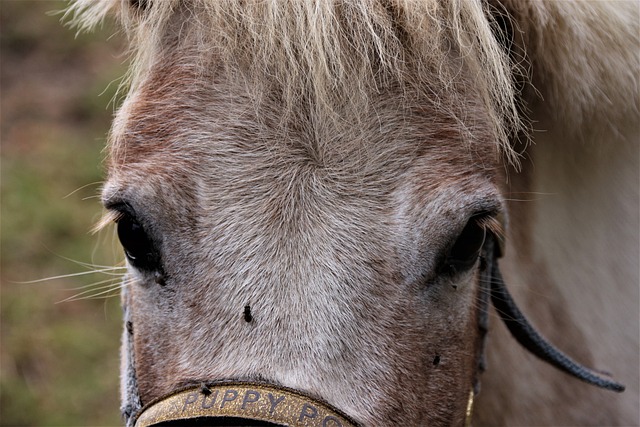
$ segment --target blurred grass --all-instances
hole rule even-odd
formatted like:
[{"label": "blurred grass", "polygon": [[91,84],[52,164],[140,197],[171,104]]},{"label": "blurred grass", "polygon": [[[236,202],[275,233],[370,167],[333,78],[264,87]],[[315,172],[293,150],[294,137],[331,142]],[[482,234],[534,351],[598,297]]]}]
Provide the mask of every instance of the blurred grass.
[{"label": "blurred grass", "polygon": [[0,426],[77,426],[122,425],[118,408],[118,352],[121,316],[118,297],[57,303],[81,291],[71,289],[108,279],[102,274],[93,274],[28,284],[22,282],[91,270],[71,260],[102,265],[112,265],[122,258],[113,247],[108,231],[102,240],[88,232],[101,214],[98,196],[102,173],[103,147],[114,107],[111,102],[117,83],[109,84],[124,73],[121,41],[107,25],[94,34],[78,36],[48,12],[62,10],[66,3],[57,1],[0,0],[0,142],[1,146],[0,191],[0,292]]}]

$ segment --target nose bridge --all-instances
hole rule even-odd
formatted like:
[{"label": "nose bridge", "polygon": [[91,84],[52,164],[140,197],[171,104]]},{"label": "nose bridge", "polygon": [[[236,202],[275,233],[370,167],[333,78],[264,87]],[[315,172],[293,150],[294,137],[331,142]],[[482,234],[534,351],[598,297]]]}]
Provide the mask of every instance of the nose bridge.
[{"label": "nose bridge", "polygon": [[[374,281],[374,273],[388,273],[382,271],[372,272],[370,266],[383,264],[382,260],[393,254],[393,233],[385,219],[382,200],[378,200],[379,207],[365,196],[344,197],[332,182],[326,182],[321,172],[295,169],[308,169],[280,164],[274,159],[272,167],[267,160],[260,168],[252,161],[241,174],[236,170],[226,172],[221,168],[217,174],[228,178],[212,177],[205,184],[207,191],[200,191],[200,203],[208,214],[201,219],[200,225],[203,231],[209,231],[216,236],[208,241],[217,248],[216,256],[226,259],[226,265],[233,265],[236,270],[245,270],[245,263],[262,262],[261,267],[249,274],[259,281],[266,279],[265,273],[272,273],[273,286],[300,286],[317,280],[345,282],[349,277],[369,281]],[[250,175],[250,182],[242,179],[244,175]]]},{"label": "nose bridge", "polygon": [[[198,223],[199,233],[207,233],[198,252],[181,255],[182,271],[194,270],[200,279],[177,284],[180,307],[207,307],[207,320],[203,320],[199,330],[206,331],[194,349],[182,348],[195,362],[184,375],[202,379],[212,375],[244,377],[260,374],[268,378],[278,378],[286,385],[298,385],[302,378],[310,385],[319,380],[322,372],[333,372],[330,363],[348,356],[354,364],[357,358],[353,350],[345,349],[345,342],[363,349],[370,345],[354,334],[356,329],[365,335],[377,322],[375,314],[390,321],[392,308],[374,307],[382,304],[380,287],[389,273],[380,236],[375,230],[380,220],[363,208],[358,216],[354,201],[343,208],[335,205],[322,207],[322,200],[306,193],[307,201],[289,201],[291,186],[282,188],[269,198],[262,189],[250,186],[243,191],[258,191],[256,196],[230,203],[223,202],[241,196],[241,192],[222,182],[226,189],[217,187],[205,194],[210,198],[198,203],[205,208]],[[291,355],[304,351],[306,362],[292,359]],[[209,343],[213,340],[224,343],[213,352]],[[183,332],[187,336],[194,330],[187,324]]]}]

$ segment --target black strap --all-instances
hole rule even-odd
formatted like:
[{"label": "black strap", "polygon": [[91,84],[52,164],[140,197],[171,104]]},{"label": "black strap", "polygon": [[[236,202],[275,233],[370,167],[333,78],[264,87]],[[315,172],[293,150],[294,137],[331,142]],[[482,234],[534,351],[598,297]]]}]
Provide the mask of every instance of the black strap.
[{"label": "black strap", "polygon": [[[487,261],[489,273],[483,276],[489,276],[489,283],[481,283],[480,298],[486,298],[483,294],[487,293],[487,288],[490,287],[491,302],[513,337],[527,350],[545,362],[572,376],[595,386],[617,392],[625,391],[625,386],[621,384],[603,377],[599,375],[592,370],[574,361],[547,341],[538,333],[521,312],[507,289],[499,269],[497,259],[499,255],[497,248],[493,248],[493,238],[491,238],[485,253],[488,257]],[[479,318],[480,330],[486,330],[486,324],[482,326]],[[479,362],[480,365],[485,363]]]}]

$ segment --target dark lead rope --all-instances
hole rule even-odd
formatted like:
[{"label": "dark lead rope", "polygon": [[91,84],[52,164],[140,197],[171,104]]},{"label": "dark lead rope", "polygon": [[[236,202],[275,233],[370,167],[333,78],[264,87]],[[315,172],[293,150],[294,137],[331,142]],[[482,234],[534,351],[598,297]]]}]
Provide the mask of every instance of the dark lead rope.
[{"label": "dark lead rope", "polygon": [[488,263],[490,282],[490,292],[493,305],[514,338],[526,349],[537,357],[569,375],[595,386],[617,392],[625,391],[625,386],[621,384],[603,377],[574,361],[552,345],[535,330],[519,309],[507,289],[499,269],[497,261],[498,254],[490,249],[486,252],[491,258]]}]

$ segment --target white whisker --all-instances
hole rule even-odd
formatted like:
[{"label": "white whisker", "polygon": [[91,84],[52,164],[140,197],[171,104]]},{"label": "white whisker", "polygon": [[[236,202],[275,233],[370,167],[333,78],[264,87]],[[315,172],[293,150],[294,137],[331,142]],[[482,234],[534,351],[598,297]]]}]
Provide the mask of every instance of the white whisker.
[{"label": "white whisker", "polygon": [[92,274],[98,274],[98,273],[102,274],[111,275],[115,276],[122,275],[122,273],[110,273],[116,268],[105,268],[105,269],[86,271],[85,272],[71,273],[63,275],[53,276],[45,278],[28,281],[14,282],[20,284],[32,284],[61,279],[75,277],[84,276]]},{"label": "white whisker", "polygon": [[56,302],[56,304],[81,300],[90,299],[95,299],[112,297],[117,295],[116,291],[118,291],[123,287],[119,284],[108,289],[104,290],[95,294],[83,296],[85,294],[90,291],[83,292],[72,296],[60,301]]},{"label": "white whisker", "polygon": [[127,269],[126,265],[124,261],[121,262],[122,265],[102,265],[90,263],[85,262],[76,260],[70,258],[55,254],[58,257],[65,260],[84,267],[95,269]]},{"label": "white whisker", "polygon": [[[115,282],[107,285],[95,287],[73,295],[60,301],[56,302],[56,304],[81,300],[105,298],[116,296],[119,290],[129,285],[133,282],[133,278],[129,280]],[[105,282],[99,282],[100,284]],[[92,285],[97,285],[97,283]]]},{"label": "white whisker", "polygon": [[90,288],[93,289],[100,289],[99,285],[102,285],[106,283],[109,283],[109,287],[115,283],[121,283],[115,278],[111,278],[105,280],[77,287],[63,289],[66,291],[76,291]]},{"label": "white whisker", "polygon": [[96,181],[82,186],[78,188],[70,193],[63,197],[63,199],[65,199],[69,197],[79,191],[85,188],[96,185],[100,185],[104,183],[101,181]]}]

